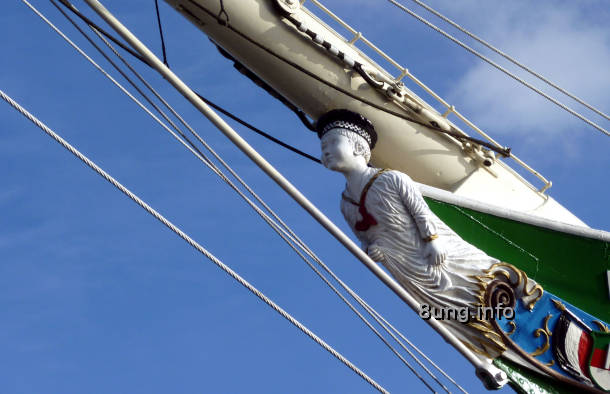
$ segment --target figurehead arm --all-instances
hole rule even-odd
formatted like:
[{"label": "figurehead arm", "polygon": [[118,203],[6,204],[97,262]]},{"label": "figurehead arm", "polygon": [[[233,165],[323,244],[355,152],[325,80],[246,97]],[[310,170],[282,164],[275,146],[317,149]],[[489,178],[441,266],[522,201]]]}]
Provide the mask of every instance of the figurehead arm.
[{"label": "figurehead arm", "polygon": [[434,216],[424,199],[419,189],[415,183],[408,175],[397,171],[393,171],[388,175],[396,178],[397,186],[401,199],[407,210],[409,212],[416,224],[421,238],[425,242],[431,242],[438,238],[438,230],[433,219]]}]

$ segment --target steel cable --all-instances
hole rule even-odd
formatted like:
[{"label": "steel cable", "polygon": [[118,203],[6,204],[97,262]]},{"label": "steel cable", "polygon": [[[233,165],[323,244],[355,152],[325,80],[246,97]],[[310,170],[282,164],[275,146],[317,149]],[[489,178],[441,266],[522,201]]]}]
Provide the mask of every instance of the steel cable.
[{"label": "steel cable", "polygon": [[577,118],[593,127],[604,134],[610,137],[610,132],[577,112],[568,107],[564,104],[538,89],[521,78],[513,74],[509,71],[464,43],[412,11],[405,6],[395,0],[387,0],[403,11],[420,21],[430,28],[436,31],[452,41],[461,47],[510,77],[561,108]]},{"label": "steel cable", "polygon": [[241,196],[278,234],[305,262],[348,306],[373,332],[430,390],[435,391],[401,355],[372,325],[323,275],[320,271],[315,268],[296,247],[300,248],[320,265],[358,301],[386,332],[394,338],[409,354],[445,391],[450,392],[430,370],[411,352],[401,343],[399,339],[386,328],[382,322],[369,311],[370,307],[362,305],[360,297],[352,291],[317,257],[275,213],[234,171],[196,132],[156,91],[112,46],[94,27],[90,26],[92,30],[130,70],[190,131],[199,141],[248,191],[281,225],[277,224],[263,212],[228,179],[217,166],[212,163],[185,135],[176,124],[171,121],[166,114],[145,95],[137,86],[88,36],[55,2],[50,0],[58,9],[73,25],[110,63],[155,109],[197,152],[200,159],[205,160],[206,165]]},{"label": "steel cable", "polygon": [[[375,319],[380,326],[394,338],[445,391],[449,392],[447,388],[405,347],[400,340],[390,332],[383,322],[387,324],[412,347],[461,390],[464,391],[460,386],[410,342],[381,316],[340,280],[294,233],[252,190],[205,142],[138,73],[129,64],[104,38],[94,27],[90,26],[93,30],[115,54],[155,95],[197,138],[231,173],[281,224],[289,233],[289,234],[251,202],[208,158],[204,156],[184,134],[125,74],[75,23],[67,14],[51,0],[53,3],[90,42],[132,85],[172,126],[194,148],[195,152],[183,143],[193,153],[234,189],[273,228],[310,267],[358,316],[411,370],[432,392],[433,390],[428,384],[361,314],[351,304],[291,243],[292,241],[321,266]],[[124,88],[113,79],[51,24],[54,29],[97,68],[101,71],[125,93],[167,130],[171,132],[165,125],[132,96],[128,94]],[[181,139],[172,133],[176,139]]]},{"label": "steel cable", "polygon": [[461,26],[439,12],[418,0],[411,0],[441,19],[483,45],[506,59],[520,68],[541,80],[550,86],[554,88],[601,116],[610,121],[610,116],[599,110],[578,97],[567,91],[540,74],[531,69],[509,55],[495,47],[491,44]]},{"label": "steel cable", "polygon": [[[71,153],[141,207],[203,255],[265,303],[308,336],[380,392],[387,393],[389,392],[314,333],[242,277],[204,248],[171,222],[124,186],[48,127],[0,90],[0,97],[4,100]],[[27,4],[27,0],[21,0]]]},{"label": "steel cable", "polygon": [[[308,159],[321,164],[320,160],[294,147],[289,145],[248,123],[216,104],[212,102],[204,97],[199,97],[212,107],[251,130],[267,139]],[[80,19],[97,32],[103,35],[119,46],[124,50],[144,64],[150,67],[146,60],[132,49],[127,46],[77,10],[68,0],[57,0]],[[306,116],[302,113],[296,113],[303,123],[305,123],[303,117]]]},{"label": "steel cable", "polygon": [[161,44],[162,48],[163,62],[168,68],[169,66],[167,59],[165,41],[162,26],[161,20],[158,3],[158,0],[155,0],[155,6],[157,21]]},{"label": "steel cable", "polygon": [[[339,291],[311,264],[291,242],[293,242],[313,260],[319,265],[357,301],[373,318],[445,391],[450,392],[447,388],[390,330],[390,328],[413,348],[442,374],[462,391],[466,392],[460,385],[441,369],[402,334],[363,300],[332,271],[292,230],[251,188],[200,136],[171,106],[112,46],[94,27],[90,26],[92,30],[132,72],[198,140],[231,174],[273,217],[278,222],[275,222],[263,213],[258,212],[269,225],[276,231],[280,231],[284,234],[277,233],[305,262],[348,306],[407,366],[414,373],[419,377],[410,364],[401,356]],[[246,200],[252,207],[256,209],[248,199],[240,193],[234,185],[225,177],[217,174]],[[69,16],[62,12],[77,28],[76,24]],[[155,107],[164,117],[168,120],[164,113]],[[179,131],[176,125],[172,121],[171,125]],[[83,31],[79,29],[82,34],[86,36]],[[217,167],[217,172],[222,172]],[[98,51],[103,52],[96,47]]]}]

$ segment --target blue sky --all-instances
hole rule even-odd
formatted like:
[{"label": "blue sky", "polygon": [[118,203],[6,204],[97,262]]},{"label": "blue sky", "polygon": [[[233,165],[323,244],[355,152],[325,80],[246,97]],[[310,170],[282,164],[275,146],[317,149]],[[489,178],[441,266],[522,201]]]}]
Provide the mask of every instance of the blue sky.
[{"label": "blue sky", "polygon": [[[0,157],[3,185],[0,192],[0,308],[4,320],[0,332],[0,393],[255,392],[266,393],[371,392],[368,385],[38,130],[4,103],[0,108]],[[3,54],[0,58],[0,88],[15,99],[301,321],[392,392],[424,392],[425,388],[228,187],[178,144],[68,46],[19,1],[3,3],[0,20]],[[324,2],[474,120],[478,124],[555,183],[549,193],[593,228],[609,230],[608,196],[609,139],[543,101],[382,1]],[[580,2],[554,1],[532,5],[526,1],[438,1],[429,3],[608,113],[610,98],[610,28],[606,25],[610,11],[603,0]],[[483,391],[470,365],[401,302],[243,156],[212,125],[153,72],[140,68],[199,132],[311,246],[348,283],[471,392]],[[170,65],[179,76],[201,93],[263,129],[317,156],[319,142],[288,110],[235,71],[202,34],[166,5],[161,4]],[[343,177],[277,147],[235,124],[236,130],[347,233],[337,205]],[[160,53],[153,0],[104,3],[149,46]],[[90,48],[47,1],[32,1],[90,53]],[[86,11],[84,1],[74,3]]]}]

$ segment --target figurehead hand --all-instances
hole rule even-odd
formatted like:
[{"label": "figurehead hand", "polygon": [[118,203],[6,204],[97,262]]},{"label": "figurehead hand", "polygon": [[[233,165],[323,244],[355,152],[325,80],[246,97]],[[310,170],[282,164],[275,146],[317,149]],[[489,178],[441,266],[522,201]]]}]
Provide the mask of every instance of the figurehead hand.
[{"label": "figurehead hand", "polygon": [[439,266],[444,264],[447,257],[447,250],[441,238],[436,237],[425,244],[425,248],[424,257],[428,258],[430,265],[434,265]]},{"label": "figurehead hand", "polygon": [[373,261],[378,262],[382,262],[385,260],[384,255],[380,248],[374,243],[368,246],[367,253],[368,255]]}]

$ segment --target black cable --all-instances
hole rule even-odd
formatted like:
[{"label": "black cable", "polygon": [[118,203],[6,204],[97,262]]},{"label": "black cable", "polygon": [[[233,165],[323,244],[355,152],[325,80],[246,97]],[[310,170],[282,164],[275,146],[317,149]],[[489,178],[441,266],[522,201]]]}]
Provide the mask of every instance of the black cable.
[{"label": "black cable", "polygon": [[[506,157],[511,157],[511,149],[507,147],[505,148],[499,148],[489,142],[461,134],[454,131],[446,131],[432,126],[426,123],[419,121],[408,116],[388,109],[382,106],[356,95],[349,91],[319,77],[314,73],[278,54],[236,29],[230,24],[225,26],[244,39],[266,52],[312,78],[356,100],[361,102],[381,111],[427,128],[428,129],[439,133],[443,133],[453,137],[460,141],[467,140],[485,147]],[[193,5],[213,18],[218,18],[213,13],[204,7],[192,0],[187,0]],[[219,24],[223,24],[221,20]]]},{"label": "black cable", "polygon": [[[277,144],[299,155],[320,164],[322,162],[317,158],[302,151],[266,133],[236,116],[218,105],[202,96],[198,92],[194,91],[195,94],[207,104],[251,130]],[[152,68],[152,67],[145,59],[122,43],[104,30],[81,13],[69,2],[66,0],[59,0],[62,5],[67,8],[84,22],[105,36],[125,50],[130,54],[143,63]]]},{"label": "black cable", "polygon": [[[511,147],[499,148],[487,142],[473,137],[467,136],[451,131],[446,131],[432,126],[403,114],[388,109],[354,94],[349,91],[331,83],[323,79],[306,69],[274,52],[270,49],[252,39],[230,25],[221,23],[225,21],[220,20],[219,23],[224,25],[244,39],[257,46],[266,52],[305,74],[330,87],[354,99],[381,111],[413,123],[418,124],[431,130],[449,135],[461,141],[465,140],[470,141],[485,147],[506,157],[511,157]],[[73,12],[87,23],[109,37],[114,42],[126,48],[114,38],[105,32],[78,11],[72,8],[71,4],[64,0],[59,0]],[[189,0],[189,2],[213,18],[218,18],[212,12],[193,1]],[[139,55],[131,50],[127,51],[148,66],[152,67],[148,62]],[[193,13],[183,6],[183,10],[195,19],[201,21]],[[260,131],[240,119],[240,123],[244,124],[253,131],[258,132]],[[312,158],[311,156],[290,146],[290,150],[301,152],[304,157]],[[320,160],[314,158],[317,163]],[[272,141],[277,143],[278,140]]]},{"label": "black cable", "polygon": [[274,98],[278,100],[296,114],[307,129],[313,132],[318,132],[315,128],[315,124],[310,121],[305,113],[276,90],[260,78],[254,73],[234,58],[219,45],[210,39],[210,40],[216,47],[221,55],[232,61],[235,69],[253,82],[253,83],[261,88]]},{"label": "black cable", "polygon": [[[114,61],[100,48],[86,32],[82,30],[74,20],[66,13],[59,6],[54,0],[49,0],[62,14],[83,36],[113,67],[117,71],[121,74],[136,91],[163,117],[168,120],[166,116],[163,113],[141,89],[136,85]],[[203,160],[209,164],[211,164],[210,160],[202,152],[184,133],[171,122],[170,123],[173,127],[180,135],[197,153]]]},{"label": "black cable", "polygon": [[170,67],[167,61],[166,49],[162,27],[159,9],[158,2],[158,0],[155,0],[155,6],[158,25],[158,28],[160,35],[162,50],[163,58],[163,62],[168,68]]},{"label": "black cable", "polygon": [[[220,0],[220,10],[217,16],[217,20],[218,20],[220,24],[224,25],[228,25],[229,23],[229,16],[226,11],[224,7],[224,3],[223,0]],[[224,15],[224,19],[223,20],[222,15]]]},{"label": "black cable", "polygon": [[201,100],[215,109],[227,116],[260,135],[283,147],[292,151],[304,157],[321,164],[321,162],[319,159],[299,150],[266,133],[252,125],[246,122],[219,106],[202,96],[198,93],[194,92]]},{"label": "black cable", "polygon": [[146,65],[151,66],[142,56],[116,38],[111,34],[107,32],[77,10],[71,3],[66,0],[59,0],[61,4],[90,26],[94,28],[99,32],[119,46],[123,49]]}]

